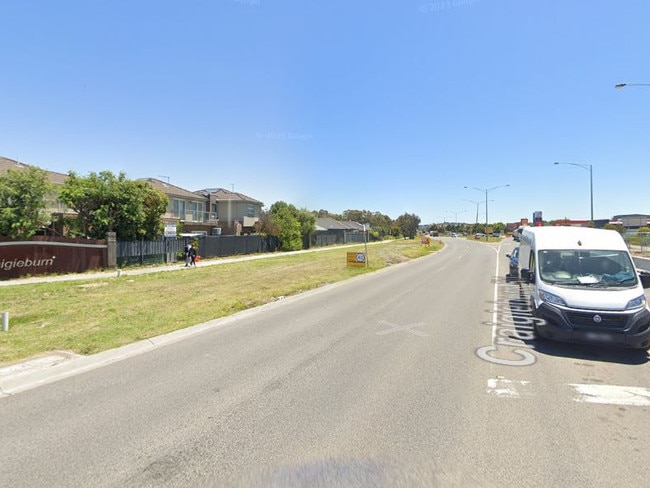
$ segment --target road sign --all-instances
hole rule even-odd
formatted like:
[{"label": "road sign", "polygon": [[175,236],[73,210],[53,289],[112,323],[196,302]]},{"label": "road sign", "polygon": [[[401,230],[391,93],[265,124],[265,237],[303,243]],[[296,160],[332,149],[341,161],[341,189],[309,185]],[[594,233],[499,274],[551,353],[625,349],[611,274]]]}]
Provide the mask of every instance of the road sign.
[{"label": "road sign", "polygon": [[352,267],[362,267],[366,266],[366,254],[363,252],[347,252],[347,266]]}]

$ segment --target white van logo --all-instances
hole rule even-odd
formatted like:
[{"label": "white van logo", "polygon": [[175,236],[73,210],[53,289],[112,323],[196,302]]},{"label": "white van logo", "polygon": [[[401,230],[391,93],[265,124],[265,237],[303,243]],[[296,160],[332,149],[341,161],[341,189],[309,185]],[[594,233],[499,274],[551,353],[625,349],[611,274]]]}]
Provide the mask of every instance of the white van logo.
[{"label": "white van logo", "polygon": [[593,321],[596,323],[600,323],[602,321],[602,317],[600,315],[596,315],[593,317]]}]

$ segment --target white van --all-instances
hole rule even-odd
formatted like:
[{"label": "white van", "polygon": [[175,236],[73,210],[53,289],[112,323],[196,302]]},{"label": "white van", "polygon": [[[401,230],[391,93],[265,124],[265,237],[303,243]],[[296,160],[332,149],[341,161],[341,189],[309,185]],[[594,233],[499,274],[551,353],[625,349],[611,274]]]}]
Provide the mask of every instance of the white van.
[{"label": "white van", "polygon": [[648,349],[650,345],[650,314],[643,288],[650,287],[646,275],[642,281],[621,235],[617,231],[579,227],[525,227],[521,234],[519,257],[522,281],[529,285],[531,307],[536,318],[535,329],[539,336],[567,342],[598,343],[638,349]]}]

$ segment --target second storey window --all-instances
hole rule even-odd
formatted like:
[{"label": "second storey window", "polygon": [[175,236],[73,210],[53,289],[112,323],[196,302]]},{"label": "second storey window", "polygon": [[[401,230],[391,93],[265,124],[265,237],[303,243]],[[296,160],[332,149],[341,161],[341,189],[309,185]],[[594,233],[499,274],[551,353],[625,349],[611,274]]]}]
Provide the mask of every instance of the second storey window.
[{"label": "second storey window", "polygon": [[185,218],[185,209],[186,211],[185,204],[186,204],[185,200],[173,199],[172,202],[172,216],[179,219],[184,220]]}]

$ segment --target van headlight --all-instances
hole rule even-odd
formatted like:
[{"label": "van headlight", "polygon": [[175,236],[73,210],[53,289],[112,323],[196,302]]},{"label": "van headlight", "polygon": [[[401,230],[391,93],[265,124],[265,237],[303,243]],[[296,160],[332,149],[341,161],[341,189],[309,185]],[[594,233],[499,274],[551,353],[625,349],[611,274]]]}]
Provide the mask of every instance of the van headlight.
[{"label": "van headlight", "polygon": [[543,290],[539,290],[539,295],[541,300],[557,305],[566,306],[565,302],[560,296],[547,292]]},{"label": "van headlight", "polygon": [[626,309],[633,309],[641,307],[645,305],[646,303],[646,299],[645,295],[640,295],[640,296],[634,299],[629,301],[626,307]]}]

